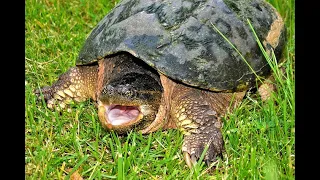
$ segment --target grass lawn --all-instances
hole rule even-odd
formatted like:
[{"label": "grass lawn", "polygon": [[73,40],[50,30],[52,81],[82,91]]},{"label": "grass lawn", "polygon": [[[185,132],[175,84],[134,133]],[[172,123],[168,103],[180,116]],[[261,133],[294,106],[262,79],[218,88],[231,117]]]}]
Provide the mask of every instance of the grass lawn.
[{"label": "grass lawn", "polygon": [[184,162],[181,150],[184,135],[176,130],[160,131],[147,135],[142,135],[134,131],[125,136],[121,136],[103,130],[98,120],[97,112],[93,103],[89,101],[72,105],[72,112],[60,112],[48,110],[44,103],[36,104],[36,98],[33,93],[36,88],[52,84],[60,75],[74,65],[79,51],[87,36],[95,26],[117,2],[112,0],[70,0],[66,1],[54,0],[30,0],[26,2],[25,14],[25,71],[26,75],[25,84],[25,172],[26,179],[61,179],[68,178],[71,174],[81,176],[86,179],[214,179],[295,179],[295,87],[294,78],[295,40],[295,29],[294,0],[269,0],[279,11],[285,21],[287,29],[287,42],[284,54],[284,62],[279,65],[285,68],[284,72],[274,69],[278,90],[277,94],[273,94],[268,101],[263,102],[254,94],[249,94],[238,109],[223,118],[223,133],[226,151],[223,159],[218,159],[216,172],[208,172],[207,166],[202,163],[193,170],[189,169]]}]

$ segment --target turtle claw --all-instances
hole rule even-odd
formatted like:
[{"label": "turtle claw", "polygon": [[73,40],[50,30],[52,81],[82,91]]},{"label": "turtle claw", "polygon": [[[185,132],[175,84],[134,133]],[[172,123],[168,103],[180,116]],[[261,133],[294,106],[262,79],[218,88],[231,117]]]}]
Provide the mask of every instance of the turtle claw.
[{"label": "turtle claw", "polygon": [[[43,98],[46,104],[47,108],[51,109],[52,110],[56,109],[57,111],[61,111],[61,110],[66,108],[66,106],[68,110],[70,108],[68,107],[67,106],[64,102],[60,102],[58,101],[53,97],[51,98],[46,94],[42,92]],[[40,90],[37,90],[34,92],[37,98],[37,103],[40,103],[42,101],[42,97],[40,93]]]},{"label": "turtle claw", "polygon": [[60,96],[57,90],[58,88],[54,86],[46,86],[38,90],[37,88],[34,92],[34,93],[37,98],[37,103],[41,102],[43,97],[47,107],[52,110],[55,109],[59,111],[63,110],[61,109],[67,109],[68,111],[69,107],[68,105],[70,102],[70,97],[64,95],[62,97],[60,92]]},{"label": "turtle claw", "polygon": [[207,166],[209,167],[212,163],[210,160],[206,159],[207,160],[204,160]]},{"label": "turtle claw", "polygon": [[[191,169],[196,165],[197,161],[197,156],[196,158],[195,154],[190,155],[188,152],[184,152],[183,154],[185,162],[186,162],[187,166]],[[204,161],[208,168],[209,167],[210,167],[211,164],[215,162],[212,162],[212,161],[208,159],[204,159]],[[221,156],[222,158],[222,155]]]},{"label": "turtle claw", "polygon": [[36,89],[34,92],[34,93],[37,98],[37,102],[41,101],[42,97],[41,95],[43,95],[44,100],[46,101],[52,98],[52,94],[48,92],[50,92],[50,88],[49,86],[45,86],[40,89]]},{"label": "turtle claw", "polygon": [[193,166],[194,167],[197,162],[197,159],[195,155],[193,153],[190,157],[190,154],[188,152],[184,152],[183,155],[184,155],[184,159],[187,165],[191,170]]},{"label": "turtle claw", "polygon": [[186,162],[187,166],[191,169],[192,169],[193,163],[192,164],[191,159],[189,153],[185,152],[183,154],[185,162]]}]

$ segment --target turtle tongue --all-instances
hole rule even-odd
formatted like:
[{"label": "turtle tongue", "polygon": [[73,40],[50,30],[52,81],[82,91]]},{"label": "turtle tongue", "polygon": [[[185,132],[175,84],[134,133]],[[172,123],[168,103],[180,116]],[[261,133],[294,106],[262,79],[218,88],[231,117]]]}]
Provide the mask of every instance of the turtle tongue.
[{"label": "turtle tongue", "polygon": [[138,107],[134,106],[126,106],[116,105],[112,105],[108,107],[107,113],[108,121],[113,125],[121,125],[137,119],[140,113]]}]

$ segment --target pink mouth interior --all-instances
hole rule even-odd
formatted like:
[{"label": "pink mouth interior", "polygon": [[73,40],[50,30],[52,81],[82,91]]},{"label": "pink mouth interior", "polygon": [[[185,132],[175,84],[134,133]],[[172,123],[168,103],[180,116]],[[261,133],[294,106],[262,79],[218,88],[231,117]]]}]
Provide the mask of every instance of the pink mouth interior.
[{"label": "pink mouth interior", "polygon": [[133,121],[139,116],[140,112],[138,108],[134,106],[127,106],[115,105],[111,105],[107,107],[107,113],[108,121],[113,125],[119,125]]}]

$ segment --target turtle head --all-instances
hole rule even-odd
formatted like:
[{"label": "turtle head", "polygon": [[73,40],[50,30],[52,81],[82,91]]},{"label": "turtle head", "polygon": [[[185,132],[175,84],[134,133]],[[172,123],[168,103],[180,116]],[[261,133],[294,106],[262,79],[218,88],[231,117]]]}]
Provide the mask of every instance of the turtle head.
[{"label": "turtle head", "polygon": [[99,63],[100,69],[99,71],[103,71],[105,73],[99,73],[101,83],[100,92],[98,95],[98,112],[99,118],[103,127],[109,130],[113,130],[119,133],[124,133],[132,129],[140,130],[150,125],[154,120],[156,118],[161,100],[162,92],[162,87],[158,73],[140,60],[130,55],[126,54],[124,55],[120,55],[104,59],[103,62]]}]

